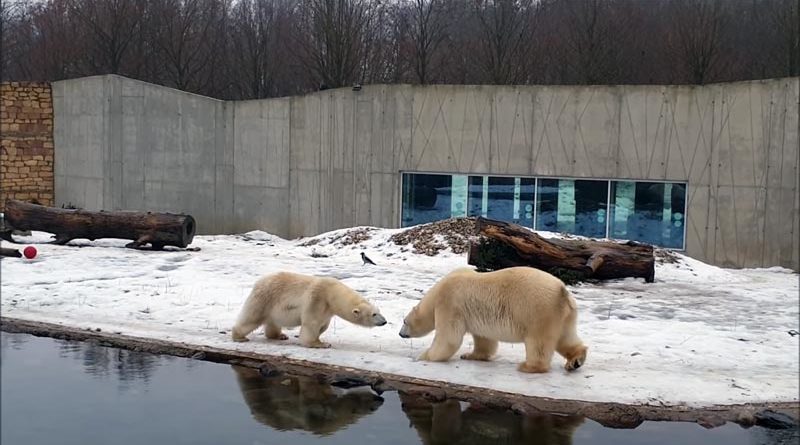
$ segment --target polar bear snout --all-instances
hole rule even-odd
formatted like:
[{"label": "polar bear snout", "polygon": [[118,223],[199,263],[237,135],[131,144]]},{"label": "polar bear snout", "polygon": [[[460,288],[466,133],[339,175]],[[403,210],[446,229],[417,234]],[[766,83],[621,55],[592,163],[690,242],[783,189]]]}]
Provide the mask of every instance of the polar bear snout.
[{"label": "polar bear snout", "polygon": [[399,332],[399,336],[402,338],[406,338],[406,339],[411,337],[408,331],[409,329],[407,324],[405,322]]},{"label": "polar bear snout", "polygon": [[380,314],[377,313],[372,315],[374,325],[377,326],[382,326],[386,324],[387,324],[387,322],[385,318]]}]

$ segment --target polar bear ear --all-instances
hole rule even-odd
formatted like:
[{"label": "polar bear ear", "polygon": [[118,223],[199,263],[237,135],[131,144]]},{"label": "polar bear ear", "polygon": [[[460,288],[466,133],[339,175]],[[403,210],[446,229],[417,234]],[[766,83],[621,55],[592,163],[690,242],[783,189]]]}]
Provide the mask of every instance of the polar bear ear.
[{"label": "polar bear ear", "polygon": [[355,316],[358,317],[360,316],[360,310],[358,308],[354,308],[352,311]]}]

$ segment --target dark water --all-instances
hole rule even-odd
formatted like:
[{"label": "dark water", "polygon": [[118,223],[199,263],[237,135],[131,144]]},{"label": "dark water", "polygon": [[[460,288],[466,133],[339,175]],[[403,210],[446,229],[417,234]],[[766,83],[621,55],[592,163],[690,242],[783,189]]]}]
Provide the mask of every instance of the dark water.
[{"label": "dark water", "polygon": [[358,445],[393,444],[598,444],[682,444],[687,445],[798,444],[798,433],[758,428],[744,429],[732,423],[710,431],[691,423],[646,422],[634,430],[609,430],[586,418],[561,416],[523,417],[508,412],[469,408],[467,404],[451,401],[434,405],[406,399],[392,391],[379,397],[366,389],[344,391],[306,379],[283,376],[267,379],[250,369],[172,357],[138,353],[79,342],[68,342],[19,334],[1,333],[0,338],[1,404],[0,441],[1,445],[92,444],[295,444],[316,443]]}]

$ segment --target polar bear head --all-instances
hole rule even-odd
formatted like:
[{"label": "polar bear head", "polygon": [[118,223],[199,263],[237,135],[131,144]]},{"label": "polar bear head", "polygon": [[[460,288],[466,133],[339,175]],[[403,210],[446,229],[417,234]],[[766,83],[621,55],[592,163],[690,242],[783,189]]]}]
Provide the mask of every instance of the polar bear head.
[{"label": "polar bear head", "polygon": [[421,305],[417,305],[408,313],[404,320],[403,325],[399,333],[400,337],[404,338],[419,337],[425,336],[434,330],[435,324],[434,314],[432,310],[428,310]]},{"label": "polar bear head", "polygon": [[350,314],[349,321],[362,326],[368,327],[381,326],[385,325],[387,321],[377,308],[369,303],[365,302],[362,302],[352,309]]}]

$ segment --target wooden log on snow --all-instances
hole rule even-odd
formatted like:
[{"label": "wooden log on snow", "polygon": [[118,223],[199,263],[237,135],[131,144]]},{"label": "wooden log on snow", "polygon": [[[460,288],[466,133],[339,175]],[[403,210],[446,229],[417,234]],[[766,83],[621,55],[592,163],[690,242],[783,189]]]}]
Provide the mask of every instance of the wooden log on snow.
[{"label": "wooden log on snow", "polygon": [[621,243],[587,240],[546,239],[526,228],[515,224],[478,217],[476,231],[482,239],[477,243],[472,243],[468,256],[468,264],[473,265],[483,270],[495,270],[517,266],[528,266],[549,272],[567,281],[573,282],[588,279],[597,279],[602,280],[629,277],[644,278],[646,282],[654,282],[655,261],[653,246],[634,242]]},{"label": "wooden log on snow", "polygon": [[32,204],[16,200],[10,200],[6,202],[5,219],[7,226],[17,230],[31,230],[47,232],[55,235],[54,244],[64,244],[73,239],[82,238],[93,240],[104,238],[115,238],[134,240],[125,247],[138,248],[150,243],[153,250],[159,250],[168,245],[184,248],[192,242],[196,229],[196,224],[193,216],[180,214],[125,211],[92,211],[55,208]]},{"label": "wooden log on snow", "polygon": [[0,256],[13,257],[19,258],[23,256],[22,255],[18,249],[6,248],[4,248],[0,247]]}]

